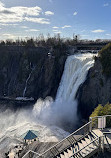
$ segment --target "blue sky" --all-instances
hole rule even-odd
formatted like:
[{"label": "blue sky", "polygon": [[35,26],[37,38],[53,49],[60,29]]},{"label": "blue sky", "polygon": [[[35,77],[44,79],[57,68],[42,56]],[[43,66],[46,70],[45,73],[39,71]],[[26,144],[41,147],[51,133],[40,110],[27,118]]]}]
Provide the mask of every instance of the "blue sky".
[{"label": "blue sky", "polygon": [[46,36],[49,32],[52,37],[55,34],[60,33],[62,37],[71,37],[72,39],[73,34],[79,34],[81,38],[86,39],[96,39],[100,38],[109,39],[111,38],[111,22],[110,18],[111,12],[111,1],[109,0],[0,0],[0,39],[11,39],[31,37],[35,37],[42,33]]}]

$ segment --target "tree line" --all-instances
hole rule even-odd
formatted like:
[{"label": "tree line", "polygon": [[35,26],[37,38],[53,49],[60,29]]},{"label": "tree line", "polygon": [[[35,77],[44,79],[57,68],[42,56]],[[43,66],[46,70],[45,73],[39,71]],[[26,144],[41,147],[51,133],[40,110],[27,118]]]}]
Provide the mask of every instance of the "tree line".
[{"label": "tree line", "polygon": [[107,43],[111,42],[111,40],[106,40],[98,39],[94,40],[80,39],[80,36],[78,35],[73,34],[73,38],[64,38],[59,35],[61,34],[54,35],[56,36],[51,37],[49,33],[47,36],[48,37],[44,37],[43,33],[42,35],[41,33],[38,37],[34,38],[19,39],[19,38],[16,40],[9,39],[5,40],[1,40],[0,42],[0,46],[24,46],[29,47],[27,46],[40,47],[49,47],[47,46],[52,47],[52,46],[55,47],[55,46],[58,47],[56,46],[61,47],[61,46],[64,47],[69,45],[71,46],[75,46],[77,44],[88,44],[103,43]]}]

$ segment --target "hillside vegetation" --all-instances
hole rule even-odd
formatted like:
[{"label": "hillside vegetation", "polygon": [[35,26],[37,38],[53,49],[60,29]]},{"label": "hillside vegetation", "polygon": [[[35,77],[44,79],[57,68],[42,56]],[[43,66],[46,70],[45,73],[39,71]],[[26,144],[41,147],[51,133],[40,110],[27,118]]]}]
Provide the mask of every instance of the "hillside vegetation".
[{"label": "hillside vegetation", "polygon": [[107,115],[111,115],[111,104],[109,103],[108,103],[104,106],[103,106],[100,104],[97,106],[90,116],[91,117],[100,116]]},{"label": "hillside vegetation", "polygon": [[107,45],[102,49],[101,50],[99,53],[100,60],[103,68],[103,73],[107,75],[108,76],[110,76],[111,74],[111,43],[110,43]]},{"label": "hillside vegetation", "polygon": [[[111,115],[111,104],[109,103],[108,103],[104,106],[103,106],[100,104],[97,106],[90,116],[90,117],[101,116],[107,115]],[[110,126],[111,128],[111,117],[107,117],[107,127],[109,127]],[[94,123],[94,122],[93,121],[93,123]]]}]

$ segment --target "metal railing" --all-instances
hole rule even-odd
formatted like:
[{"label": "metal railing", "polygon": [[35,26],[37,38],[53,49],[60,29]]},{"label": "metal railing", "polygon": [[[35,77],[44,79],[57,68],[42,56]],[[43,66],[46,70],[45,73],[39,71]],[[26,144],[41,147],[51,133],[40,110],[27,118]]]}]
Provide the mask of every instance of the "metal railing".
[{"label": "metal railing", "polygon": [[31,157],[36,158],[40,155],[38,153],[31,150],[30,150],[21,158],[33,158]]},{"label": "metal railing", "polygon": [[90,117],[90,119],[89,119],[92,123],[91,124],[91,128],[90,126],[91,130],[94,129],[102,129],[106,128],[111,127],[111,115],[103,115],[105,116],[100,116]]},{"label": "metal railing", "polygon": [[[70,158],[76,157],[79,156],[79,158],[83,158],[83,156],[84,158],[83,153],[85,154],[85,156],[92,153],[95,153],[96,150],[96,152],[102,150],[100,149],[104,149],[103,140],[104,142],[104,137],[102,136],[100,137],[98,137],[93,140],[88,144],[73,154]],[[88,152],[88,148],[89,146],[89,150],[90,148],[91,147],[92,149],[90,153],[90,150]],[[91,145],[95,145],[95,147],[92,147],[91,146]],[[87,150],[85,150],[86,148]],[[85,151],[85,153],[83,152]]]},{"label": "metal railing", "polygon": [[69,148],[74,144],[81,139],[86,135],[88,134],[90,130],[91,122],[89,122],[77,130],[61,141],[59,142],[55,145],[49,149],[39,156],[37,157],[40,158],[51,158],[58,155],[63,152],[65,152],[63,151]]},{"label": "metal railing", "polygon": [[[92,141],[87,145],[75,153],[73,155],[75,158],[78,154],[80,158],[82,156],[82,152],[87,148],[89,147],[87,146],[89,146],[95,142],[95,140],[98,144],[98,148],[99,146],[99,138],[97,138]],[[87,153],[86,152],[86,154],[87,154]]]}]

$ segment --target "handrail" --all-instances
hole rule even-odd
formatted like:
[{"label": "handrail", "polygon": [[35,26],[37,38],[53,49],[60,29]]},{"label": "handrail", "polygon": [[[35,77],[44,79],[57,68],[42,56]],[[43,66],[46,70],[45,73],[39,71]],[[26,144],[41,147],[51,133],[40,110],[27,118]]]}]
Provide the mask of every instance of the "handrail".
[{"label": "handrail", "polygon": [[103,132],[103,134],[111,134],[111,132]]},{"label": "handrail", "polygon": [[49,151],[53,148],[60,144],[61,143],[65,140],[68,140],[66,139],[75,134],[83,128],[92,122],[93,121],[90,121],[84,125],[71,134],[69,135],[65,138],[50,148],[43,153],[39,155],[41,156],[48,152]]},{"label": "handrail", "polygon": [[91,119],[94,118],[106,117],[111,117],[111,115],[104,115],[100,116],[90,117]]},{"label": "handrail", "polygon": [[98,137],[96,138],[88,144],[73,154],[74,155],[75,155],[81,151],[94,142],[101,137]]}]

